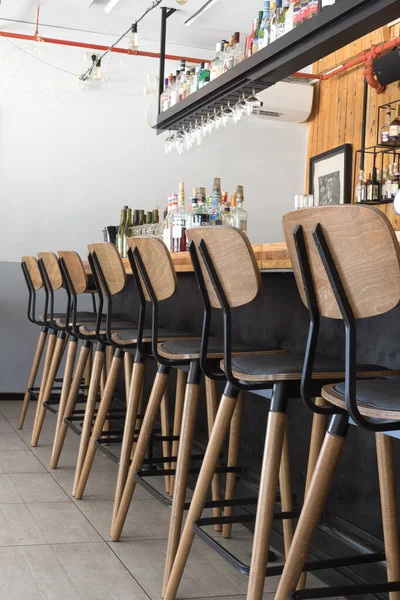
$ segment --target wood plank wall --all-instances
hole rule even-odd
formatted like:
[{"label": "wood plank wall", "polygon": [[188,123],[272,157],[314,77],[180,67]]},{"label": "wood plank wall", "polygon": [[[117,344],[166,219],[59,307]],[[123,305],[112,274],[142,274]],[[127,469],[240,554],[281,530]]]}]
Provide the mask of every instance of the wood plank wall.
[{"label": "wood plank wall", "polygon": [[[353,171],[354,167],[355,151],[361,147],[362,106],[363,102],[363,76],[364,66],[360,65],[340,75],[316,84],[313,112],[309,120],[308,131],[308,148],[306,186],[306,194],[308,189],[308,159],[323,152],[345,143],[350,143],[353,147]],[[400,23],[394,26],[381,28],[326,57],[314,65],[314,73],[322,73],[341,65],[359,55],[363,50],[368,49],[374,44],[391,39],[400,35]],[[384,93],[378,95],[374,89],[369,87],[366,147],[376,144],[376,134],[378,107],[383,104],[400,99],[400,81],[390,85]],[[380,207],[387,215],[396,229],[400,229],[400,217],[394,213],[393,206],[390,204]],[[366,171],[368,166],[366,162]]]}]

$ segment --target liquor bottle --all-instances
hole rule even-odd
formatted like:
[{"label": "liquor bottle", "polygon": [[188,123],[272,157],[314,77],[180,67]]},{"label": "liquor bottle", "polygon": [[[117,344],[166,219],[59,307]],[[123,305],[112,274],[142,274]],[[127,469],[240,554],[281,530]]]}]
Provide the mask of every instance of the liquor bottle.
[{"label": "liquor bottle", "polygon": [[198,200],[198,206],[196,210],[192,216],[192,227],[203,226],[208,225],[210,220],[210,216],[206,208],[204,200],[201,194]]},{"label": "liquor bottle", "polygon": [[367,201],[379,201],[380,197],[380,186],[377,177],[377,169],[374,167],[368,179],[366,186],[367,196]]},{"label": "liquor bottle", "polygon": [[259,49],[266,47],[269,43],[270,39],[270,0],[264,0],[264,4],[263,17],[259,37]]},{"label": "liquor bottle", "polygon": [[391,187],[391,195],[393,199],[394,199],[399,190],[400,186],[400,174],[399,165],[395,163],[393,163],[393,177]]},{"label": "liquor bottle", "polygon": [[198,190],[198,195],[197,193],[198,201],[199,206],[202,201],[205,207],[206,204],[206,200],[207,198],[206,194],[206,190],[204,187],[200,187]]},{"label": "liquor bottle", "polygon": [[199,75],[200,67],[197,65],[194,69],[194,71],[191,83],[191,93],[195,93],[198,89]]},{"label": "liquor bottle", "polygon": [[172,79],[172,82],[170,90],[170,107],[175,106],[176,102],[177,104],[177,99],[176,80],[176,76],[174,75]]},{"label": "liquor bottle", "polygon": [[185,196],[184,183],[180,181],[179,186],[178,205],[172,214],[172,252],[182,252],[187,250],[186,230],[190,225],[190,214],[185,208]]},{"label": "liquor bottle", "polygon": [[290,3],[290,0],[283,0],[282,9],[277,22],[277,38],[279,38],[283,36],[286,32],[286,20],[289,7]]},{"label": "liquor bottle", "polygon": [[215,178],[214,181],[212,193],[211,198],[211,206],[209,207],[211,224],[218,225],[216,224],[221,224],[221,185],[220,178]]},{"label": "liquor bottle", "polygon": [[210,77],[210,81],[214,80],[221,75],[222,75],[224,66],[223,53],[224,43],[219,41],[216,45],[216,55],[211,64]]},{"label": "liquor bottle", "polygon": [[169,82],[168,78],[165,78],[164,83],[164,90],[161,95],[160,107],[162,112],[168,110],[169,106],[168,86],[168,82]]},{"label": "liquor bottle", "polygon": [[230,36],[229,37],[229,43],[227,48],[225,52],[224,53],[223,72],[226,72],[231,69],[234,65],[235,64],[234,59],[234,36],[232,35]]},{"label": "liquor bottle", "polygon": [[171,226],[171,206],[172,208],[171,198],[171,194],[168,198],[167,210],[164,217],[163,226],[163,240],[165,244],[169,251],[171,251],[171,241],[172,243],[171,234],[172,233]]},{"label": "liquor bottle", "polygon": [[312,18],[318,14],[319,7],[318,6],[318,0],[309,0],[309,7],[310,17],[308,18]]},{"label": "liquor bottle", "polygon": [[260,49],[259,46],[260,37],[262,21],[263,21],[263,11],[259,11],[257,22],[257,26],[255,30],[253,42],[252,47],[252,54],[254,54]]},{"label": "liquor bottle", "polygon": [[389,141],[393,143],[400,142],[400,102],[397,106],[397,109],[395,118],[391,121],[389,131]]},{"label": "liquor bottle", "polygon": [[301,7],[301,19],[302,23],[309,19],[311,15],[310,16],[310,11],[309,0],[302,0]]},{"label": "liquor bottle", "polygon": [[255,18],[252,23],[252,29],[250,34],[247,39],[246,57],[250,57],[252,54],[252,50],[254,37],[258,24],[258,20],[259,19]]},{"label": "liquor bottle", "polygon": [[116,243],[117,249],[120,255],[123,256],[124,240],[124,236],[127,219],[127,214],[128,206],[123,206],[121,213],[120,225],[119,226],[116,238]]},{"label": "liquor bottle", "polygon": [[193,214],[197,211],[198,205],[198,192],[197,188],[193,188],[192,193],[192,195],[190,199],[190,226],[192,226],[193,220]]},{"label": "liquor bottle", "polygon": [[391,182],[389,179],[388,170],[389,169],[385,168],[383,170],[381,186],[381,198],[379,198],[383,201],[388,199],[389,185],[391,188]]},{"label": "liquor bottle", "polygon": [[360,169],[360,173],[358,185],[357,185],[355,194],[356,196],[356,202],[362,202],[366,200],[366,184],[364,180],[364,171]]},{"label": "liquor bottle", "polygon": [[235,66],[241,62],[242,62],[244,57],[242,47],[241,49],[240,40],[240,33],[235,31],[234,36],[234,45],[233,49],[234,63]]},{"label": "liquor bottle", "polygon": [[155,224],[159,224],[159,211],[158,209],[154,209],[152,212],[152,223]]},{"label": "liquor bottle", "polygon": [[391,114],[391,110],[390,106],[386,106],[386,119],[385,123],[381,129],[380,132],[380,143],[384,145],[388,144],[390,140],[390,136]]},{"label": "liquor bottle", "polygon": [[197,82],[196,71],[196,67],[192,67],[190,70],[190,74],[188,84],[188,95],[192,94],[193,92],[197,91]]},{"label": "liquor bottle", "polygon": [[296,2],[296,0],[290,0],[290,5],[286,14],[285,27],[285,33],[287,33],[292,30],[294,26],[293,22],[294,18],[294,9]]},{"label": "liquor bottle", "polygon": [[293,28],[295,28],[300,25],[302,24],[302,14],[301,10],[302,6],[302,0],[295,0],[294,7],[293,12],[294,10],[293,19]]},{"label": "liquor bottle", "polygon": [[236,208],[231,212],[230,219],[231,225],[239,229],[244,233],[248,232],[247,231],[248,213],[243,207],[244,197],[243,186],[237,186],[236,199]]},{"label": "liquor bottle", "polygon": [[[270,43],[274,42],[277,38],[277,23],[278,17],[277,10],[277,3],[275,0],[271,0],[270,5]],[[280,0],[278,0],[279,3]]]},{"label": "liquor bottle", "polygon": [[199,89],[203,88],[206,84],[210,82],[210,65],[209,63],[202,63],[202,65],[204,64],[204,68],[201,68],[199,74]]}]

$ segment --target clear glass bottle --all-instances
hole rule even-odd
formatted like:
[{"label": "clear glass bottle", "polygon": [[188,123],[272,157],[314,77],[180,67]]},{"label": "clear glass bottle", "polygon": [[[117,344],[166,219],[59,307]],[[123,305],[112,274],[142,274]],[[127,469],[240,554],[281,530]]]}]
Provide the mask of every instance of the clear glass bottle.
[{"label": "clear glass bottle", "polygon": [[279,38],[283,36],[286,32],[286,20],[289,7],[290,3],[290,0],[283,0],[282,5],[282,9],[279,15],[277,23],[277,38]]},{"label": "clear glass bottle", "polygon": [[288,10],[286,14],[285,27],[285,33],[287,33],[293,29],[294,25],[293,20],[294,22],[294,9],[296,2],[296,0],[290,0],[290,5]]},{"label": "clear glass bottle", "polygon": [[247,233],[248,214],[246,210],[243,208],[244,196],[243,186],[237,186],[236,199],[236,208],[231,212],[230,219],[230,224],[234,227],[240,229],[243,233]]},{"label": "clear glass bottle", "polygon": [[278,18],[277,9],[277,1],[273,0],[270,3],[270,43],[274,42],[277,38],[277,22]]},{"label": "clear glass bottle", "polygon": [[389,129],[389,141],[393,143],[395,143],[400,142],[400,102],[397,106],[396,114],[395,118],[391,121]]},{"label": "clear glass bottle", "polygon": [[168,78],[165,78],[164,83],[164,90],[162,94],[161,95],[160,107],[162,112],[168,110],[169,106],[168,85]]},{"label": "clear glass bottle", "polygon": [[390,140],[390,134],[391,114],[391,110],[390,106],[386,106],[386,116],[385,123],[382,127],[380,131],[380,143],[384,145],[388,144]]},{"label": "clear glass bottle", "polygon": [[[116,238],[116,246],[118,251],[121,256],[123,256],[124,242],[125,226],[126,228],[127,216],[128,206],[123,206],[121,213],[120,225],[119,226]],[[125,241],[125,245],[126,247],[126,243]]]},{"label": "clear glass bottle", "polygon": [[223,42],[218,42],[216,45],[216,55],[214,59],[211,63],[210,77],[210,81],[214,80],[221,75],[222,75],[224,66],[223,52],[224,44]]},{"label": "clear glass bottle", "polygon": [[359,180],[356,189],[355,193],[356,197],[356,202],[362,202],[366,200],[366,184],[364,178],[364,171],[360,170]]},{"label": "clear glass bottle", "polygon": [[234,35],[234,45],[233,49],[234,63],[235,66],[243,61],[244,56],[242,46],[241,48],[240,39],[240,32],[235,32]]},{"label": "clear glass bottle", "polygon": [[381,186],[381,200],[387,200],[388,198],[389,187],[391,187],[391,182],[389,179],[388,169],[384,168],[383,170]]},{"label": "clear glass bottle", "polygon": [[187,248],[186,231],[190,226],[190,221],[191,219],[190,214],[185,207],[185,194],[184,183],[180,181],[179,186],[178,202],[177,207],[172,213],[172,252],[184,252]]},{"label": "clear glass bottle", "polygon": [[234,59],[234,36],[232,35],[230,36],[229,37],[229,41],[228,46],[225,52],[224,53],[224,57],[223,72],[226,72],[231,69],[234,65],[235,64]]}]

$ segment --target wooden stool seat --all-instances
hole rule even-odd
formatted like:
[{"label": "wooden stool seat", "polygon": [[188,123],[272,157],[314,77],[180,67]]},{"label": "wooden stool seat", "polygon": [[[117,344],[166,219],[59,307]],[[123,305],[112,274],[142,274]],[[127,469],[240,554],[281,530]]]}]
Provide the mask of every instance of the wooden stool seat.
[{"label": "wooden stool seat", "polygon": [[[197,341],[198,346],[200,342],[199,337],[187,332],[170,330],[160,328],[158,331],[158,337],[157,339],[162,341],[177,338]],[[112,336],[113,340],[119,344],[124,345],[130,345],[136,343],[138,333],[136,329],[132,330],[118,332]],[[143,341],[147,342],[151,342],[152,333],[152,329],[145,329],[143,333]]]},{"label": "wooden stool seat", "polygon": [[[97,317],[96,313],[90,312],[78,312],[77,315],[78,320],[82,322],[91,322],[91,321],[95,322]],[[65,319],[65,310],[64,312],[58,313],[54,313],[53,315],[54,319]],[[41,315],[39,319],[42,322],[46,321],[44,315]]]},{"label": "wooden stool seat", "polygon": [[[189,339],[181,340],[177,339],[175,340],[169,340],[158,345],[158,349],[161,356],[172,359],[193,360],[200,358],[200,344],[201,340],[197,339]],[[258,349],[241,342],[233,344],[233,355],[246,353],[255,354],[281,353],[286,351],[273,347]],[[224,353],[224,344],[222,339],[215,338],[211,340],[208,345],[207,357],[210,359],[218,359],[223,357]]]},{"label": "wooden stool seat", "polygon": [[[304,361],[304,354],[280,354],[245,355],[232,358],[232,369],[234,376],[243,381],[272,381],[301,380]],[[344,377],[345,367],[344,361],[329,358],[325,356],[317,355],[315,359],[314,368],[312,377],[317,380],[326,379],[340,379]],[[399,375],[400,371],[392,371],[377,365],[361,364],[357,366],[357,377],[361,378],[376,377],[381,377]],[[221,366],[222,370],[224,366],[222,360]]]},{"label": "wooden stool seat", "polygon": [[[385,379],[377,379],[357,382],[356,397],[360,413],[365,416],[378,419],[400,420],[400,385],[397,380]],[[345,382],[326,386],[322,390],[322,397],[332,404],[346,411],[345,388]]]},{"label": "wooden stool seat", "polygon": [[[111,324],[111,330],[116,332],[120,330],[124,331],[128,329],[130,330],[135,325],[131,322],[127,321],[113,321]],[[96,327],[97,327],[96,323],[88,323],[79,327],[79,331],[82,335],[87,336],[94,336],[96,332]],[[100,335],[106,335],[106,331],[105,328],[100,330]],[[105,320],[104,323],[105,326]]]}]

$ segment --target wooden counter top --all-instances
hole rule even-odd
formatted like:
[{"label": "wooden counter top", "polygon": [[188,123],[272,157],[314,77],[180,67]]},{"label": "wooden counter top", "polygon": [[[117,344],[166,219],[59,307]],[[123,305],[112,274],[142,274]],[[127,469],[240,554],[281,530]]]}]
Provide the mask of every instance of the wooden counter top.
[{"label": "wooden counter top", "polygon": [[[254,245],[253,247],[260,270],[279,269],[291,269],[291,264],[286,245],[283,241],[279,243],[271,243]],[[183,252],[181,253],[171,253],[172,260],[175,266],[176,272],[194,272],[190,258],[189,252]],[[127,274],[131,274],[128,258],[123,260]]]}]

